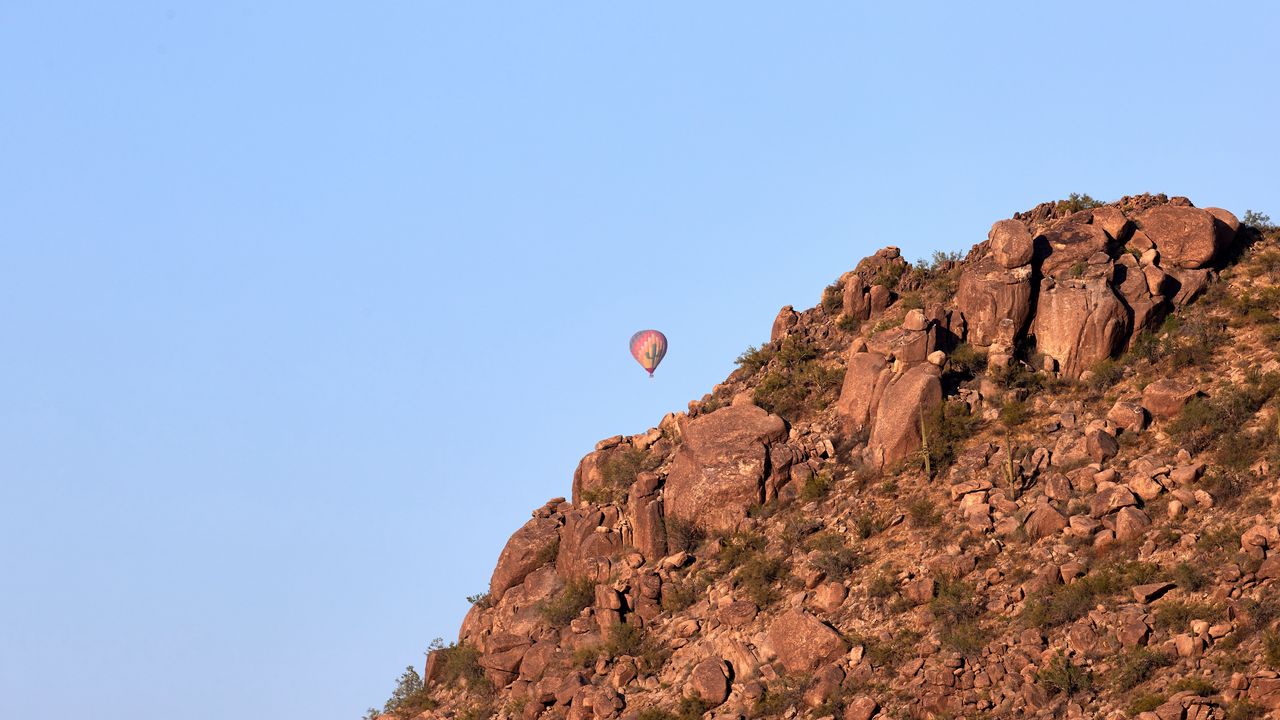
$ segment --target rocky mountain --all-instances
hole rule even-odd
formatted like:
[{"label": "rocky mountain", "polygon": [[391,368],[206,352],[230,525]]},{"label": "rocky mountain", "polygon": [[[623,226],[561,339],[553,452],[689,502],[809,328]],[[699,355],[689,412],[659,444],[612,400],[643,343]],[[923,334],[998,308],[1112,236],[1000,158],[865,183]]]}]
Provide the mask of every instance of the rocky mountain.
[{"label": "rocky mountain", "polygon": [[813,309],[781,308],[766,345],[744,352],[735,371],[709,394],[641,434],[603,439],[583,458],[572,479],[572,498],[552,498],[515,532],[498,558],[487,595],[477,598],[454,643],[433,648],[422,676],[408,670],[382,718],[454,719],[913,718],[1093,717],[1180,720],[1261,717],[1280,708],[1280,506],[1274,469],[1280,461],[1280,232],[1255,215],[1245,225],[1225,209],[1197,209],[1185,198],[1142,194],[1103,204],[1078,195],[1000,220],[966,256],[908,264],[892,246],[864,259],[825,290]]}]

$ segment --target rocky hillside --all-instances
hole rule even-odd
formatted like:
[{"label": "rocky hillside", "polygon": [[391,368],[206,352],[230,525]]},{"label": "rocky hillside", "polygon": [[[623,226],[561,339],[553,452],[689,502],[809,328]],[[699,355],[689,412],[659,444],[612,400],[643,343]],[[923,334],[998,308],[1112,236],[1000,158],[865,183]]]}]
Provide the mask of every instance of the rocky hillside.
[{"label": "rocky hillside", "polygon": [[1166,720],[1261,717],[1280,708],[1280,520],[1274,468],[1280,461],[1280,234],[1258,217],[1245,226],[1226,210],[1195,208],[1186,198],[1140,195],[1103,205],[1077,196],[1004,219],[965,256],[909,265],[894,247],[882,249],[839,278],[810,310],[781,309],[766,345],[746,351],[725,383],[643,434],[605,438],[582,460],[572,480],[572,499],[549,499],[506,543],[485,596],[476,598],[454,644],[434,647],[421,678],[411,668],[385,710],[384,718],[606,719],[1135,717]]}]

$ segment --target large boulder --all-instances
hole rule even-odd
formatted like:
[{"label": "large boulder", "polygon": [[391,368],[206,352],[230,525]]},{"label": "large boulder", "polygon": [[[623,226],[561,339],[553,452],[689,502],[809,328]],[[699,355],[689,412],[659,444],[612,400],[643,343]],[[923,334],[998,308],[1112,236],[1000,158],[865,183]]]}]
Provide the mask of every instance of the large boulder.
[{"label": "large boulder", "polygon": [[1032,289],[1031,281],[1032,271],[1028,265],[1009,270],[1001,266],[991,254],[978,260],[966,263],[958,281],[955,301],[966,326],[965,340],[972,344],[985,347],[997,342],[1011,346],[1015,337],[1025,326],[1030,313]]},{"label": "large boulder", "polygon": [[694,666],[690,676],[689,687],[693,696],[713,706],[722,704],[728,696],[730,688],[730,671],[723,660],[716,658],[709,658]]},{"label": "large boulder", "polygon": [[792,305],[787,305],[781,309],[775,319],[771,329],[770,342],[776,342],[786,336],[790,330],[796,326],[798,322],[798,316]]},{"label": "large boulder", "polygon": [[648,472],[638,474],[637,480],[630,489],[627,505],[627,513],[631,530],[631,545],[641,552],[647,560],[655,560],[664,556],[667,550],[666,535],[662,500],[659,490],[659,480],[656,474]]},{"label": "large boulder", "polygon": [[624,552],[626,548],[622,535],[614,529],[618,514],[616,508],[609,507],[603,510],[592,506],[574,508],[565,514],[565,524],[561,532],[561,538],[556,559],[556,567],[561,576],[567,579],[586,577],[599,578],[608,574],[609,561]]},{"label": "large boulder", "polygon": [[1163,378],[1149,384],[1144,388],[1142,398],[1142,405],[1153,417],[1164,419],[1175,417],[1180,413],[1190,399],[1197,394],[1197,389],[1194,385],[1172,378]]},{"label": "large boulder", "polygon": [[993,225],[988,236],[989,245],[996,262],[1005,269],[1012,269],[1029,264],[1033,256],[1033,238],[1026,225],[1018,220],[1001,220]]},{"label": "large boulder", "polygon": [[786,439],[787,431],[784,420],[754,405],[744,404],[727,407],[686,422],[682,432],[683,442],[674,455],[668,473],[664,498],[666,514],[712,531],[732,531],[745,518],[748,507],[763,501],[764,483],[770,468],[770,446]]},{"label": "large boulder", "polygon": [[920,422],[922,413],[926,414],[941,403],[941,369],[932,363],[922,363],[913,366],[887,383],[877,405],[866,450],[867,459],[873,466],[881,468],[900,462],[921,447]]},{"label": "large boulder", "polygon": [[1162,264],[1189,269],[1202,268],[1212,263],[1220,251],[1230,243],[1234,233],[1229,226],[1216,218],[1213,214],[1197,208],[1168,205],[1161,205],[1144,210],[1137,218],[1138,224],[1160,252]]},{"label": "large boulder", "polygon": [[851,437],[869,426],[876,400],[889,376],[888,363],[886,357],[878,353],[867,352],[851,348],[852,352],[848,356],[847,367],[839,397],[835,405],[835,410],[839,419],[841,432],[846,437]]},{"label": "large boulder", "polygon": [[1101,226],[1092,223],[1092,214],[1088,211],[1080,211],[1051,226],[1035,239],[1035,259],[1043,276],[1056,278],[1076,275],[1096,253],[1108,254],[1113,241]]},{"label": "large boulder", "polygon": [[547,562],[551,551],[559,540],[559,523],[551,518],[534,517],[511,536],[500,555],[490,580],[489,599],[496,603],[508,589],[521,583],[529,573]]},{"label": "large boulder", "polygon": [[1107,278],[1105,274],[1081,280],[1068,280],[1055,283],[1047,279],[1042,283],[1034,326],[1038,350],[1055,360],[1064,376],[1074,379],[1099,361],[1112,356],[1123,347],[1130,334],[1129,315],[1124,305],[1111,288]]},{"label": "large boulder", "polygon": [[803,610],[796,608],[783,613],[773,623],[767,632],[766,643],[789,673],[809,674],[822,665],[837,659],[848,651],[848,645],[835,630]]}]

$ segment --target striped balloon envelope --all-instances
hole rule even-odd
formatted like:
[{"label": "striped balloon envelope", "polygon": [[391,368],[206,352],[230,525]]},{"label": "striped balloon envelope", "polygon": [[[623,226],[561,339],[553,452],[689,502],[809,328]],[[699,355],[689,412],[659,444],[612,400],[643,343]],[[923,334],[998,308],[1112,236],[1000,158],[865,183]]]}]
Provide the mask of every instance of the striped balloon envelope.
[{"label": "striped balloon envelope", "polygon": [[630,345],[630,351],[633,356],[648,373],[652,377],[654,371],[665,355],[667,350],[667,340],[664,334],[656,330],[643,330],[631,336]]}]

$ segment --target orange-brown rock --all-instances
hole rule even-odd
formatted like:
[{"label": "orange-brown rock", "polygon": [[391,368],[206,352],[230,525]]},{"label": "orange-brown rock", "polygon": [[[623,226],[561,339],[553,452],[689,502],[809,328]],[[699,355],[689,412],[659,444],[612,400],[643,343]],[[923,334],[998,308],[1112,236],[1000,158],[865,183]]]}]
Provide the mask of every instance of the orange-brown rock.
[{"label": "orange-brown rock", "polygon": [[769,470],[770,446],[786,439],[786,425],[781,418],[753,405],[741,405],[724,408],[688,421],[683,430],[684,441],[673,457],[665,489],[665,510],[668,515],[713,531],[731,531],[745,519],[747,508],[764,500],[764,483]]},{"label": "orange-brown rock", "polygon": [[1124,305],[1112,290],[1105,275],[1098,275],[1087,279],[1062,281],[1057,283],[1047,280],[1042,283],[1036,316],[1033,324],[1038,350],[1057,361],[1061,374],[1074,379],[1100,361],[1113,356],[1122,348],[1129,335],[1129,317]]},{"label": "orange-brown rock", "polygon": [[729,669],[724,661],[717,658],[709,658],[695,665],[690,676],[690,686],[693,696],[713,706],[719,705],[725,701],[729,692]]},{"label": "orange-brown rock", "polygon": [[1196,395],[1197,391],[1194,386],[1179,380],[1171,378],[1164,378],[1149,384],[1144,388],[1142,398],[1142,405],[1153,417],[1165,419],[1177,416],[1190,399]]},{"label": "orange-brown rock", "polygon": [[1024,329],[1030,316],[1032,289],[1031,281],[1032,273],[1030,266],[1007,269],[1001,266],[991,254],[967,263],[958,280],[955,301],[966,327],[964,340],[975,345],[985,347],[997,342],[1011,347],[1016,336]]},{"label": "orange-brown rock", "polygon": [[798,609],[791,609],[774,620],[767,633],[766,643],[789,673],[809,673],[824,664],[835,660],[848,651],[848,645],[836,631],[805,611]]},{"label": "orange-brown rock", "polygon": [[941,403],[941,369],[931,363],[922,363],[910,368],[887,383],[877,405],[866,452],[867,461],[880,468],[902,461],[921,447],[920,418]]},{"label": "orange-brown rock", "polygon": [[863,351],[855,351],[848,356],[847,367],[840,394],[835,406],[836,411],[841,423],[841,431],[847,438],[869,427],[872,411],[885,383],[889,381],[888,362],[882,354]]},{"label": "orange-brown rock", "polygon": [[534,518],[527,522],[511,536],[501,553],[491,577],[489,595],[490,601],[497,602],[508,589],[522,582],[527,575],[550,559],[545,555],[559,540],[559,522],[550,518]]},{"label": "orange-brown rock", "polygon": [[791,329],[795,327],[798,321],[798,316],[792,305],[787,305],[781,309],[775,319],[771,329],[770,341],[775,342],[783,338]]},{"label": "orange-brown rock", "polygon": [[1045,277],[1058,278],[1078,273],[1079,267],[1088,264],[1090,259],[1098,253],[1109,254],[1112,242],[1103,228],[1092,223],[1092,212],[1085,210],[1074,214],[1053,225],[1035,239],[1035,261],[1038,265],[1041,275]]},{"label": "orange-brown rock", "polygon": [[1189,269],[1197,269],[1209,265],[1226,245],[1230,243],[1233,232],[1208,212],[1191,207],[1177,207],[1170,204],[1149,208],[1137,217],[1138,224],[1159,250],[1163,264]]},{"label": "orange-brown rock", "polygon": [[1031,262],[1033,254],[1033,238],[1026,225],[1018,220],[1001,220],[994,224],[989,231],[988,240],[991,251],[997,263],[1005,269],[1011,269],[1027,265]]}]

